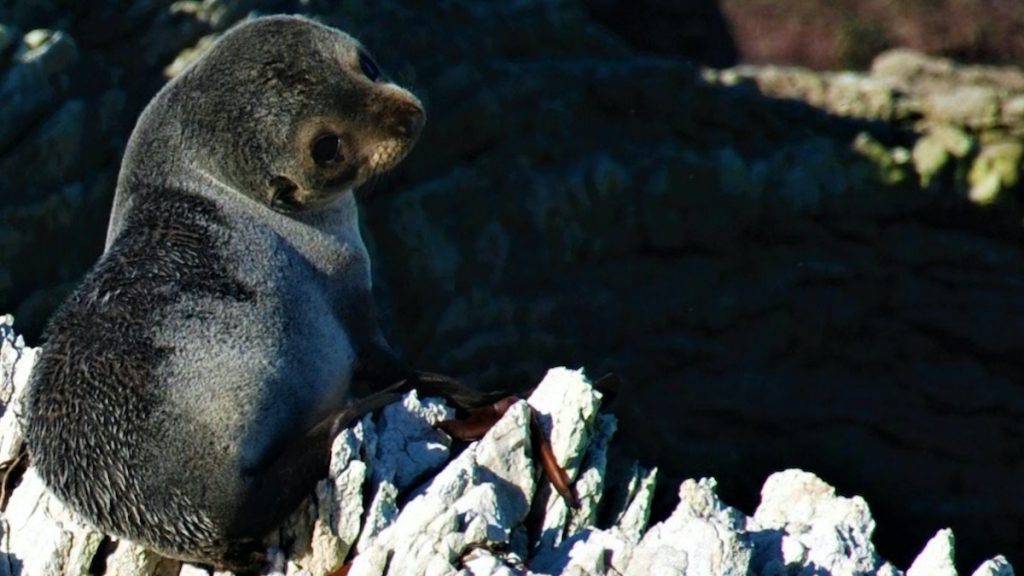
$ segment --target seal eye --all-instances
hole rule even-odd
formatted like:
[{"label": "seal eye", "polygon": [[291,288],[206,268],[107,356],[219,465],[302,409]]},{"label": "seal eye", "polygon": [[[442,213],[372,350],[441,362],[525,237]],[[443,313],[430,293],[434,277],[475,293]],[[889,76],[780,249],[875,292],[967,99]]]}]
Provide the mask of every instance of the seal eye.
[{"label": "seal eye", "polygon": [[359,52],[359,64],[362,71],[367,78],[372,81],[376,81],[380,76],[380,71],[375,62],[371,59],[369,55],[364,52]]},{"label": "seal eye", "polygon": [[341,160],[341,139],[336,135],[329,134],[318,137],[314,142],[311,151],[313,160],[319,165],[323,165],[336,162]]}]

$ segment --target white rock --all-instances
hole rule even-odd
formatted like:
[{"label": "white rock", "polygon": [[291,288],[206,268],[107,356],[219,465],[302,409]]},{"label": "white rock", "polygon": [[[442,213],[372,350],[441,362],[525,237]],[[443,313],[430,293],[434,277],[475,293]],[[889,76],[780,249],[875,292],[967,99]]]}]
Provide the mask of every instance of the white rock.
[{"label": "white rock", "polygon": [[680,503],[669,518],[648,530],[634,551],[628,567],[629,574],[661,574],[676,573],[690,576],[705,575],[747,575],[754,547],[745,533],[745,517],[736,510],[721,503],[715,492],[716,482],[711,479],[702,479],[698,482],[691,480],[684,481],[679,490]]},{"label": "white rock", "polygon": [[615,525],[625,537],[634,543],[638,543],[647,529],[650,513],[650,508],[656,484],[658,469],[644,470],[634,465],[631,478],[627,490],[625,506],[616,519]]},{"label": "white rock", "polygon": [[356,549],[361,553],[370,547],[384,530],[393,524],[398,515],[397,496],[397,489],[389,482],[382,482],[378,486],[367,512],[367,516]]},{"label": "white rock", "polygon": [[986,561],[980,565],[978,569],[971,576],[1014,576],[1014,572],[1012,567],[1004,556],[997,556],[996,557]]},{"label": "white rock", "polygon": [[800,539],[786,534],[782,539],[781,553],[784,565],[802,565],[806,563],[808,549],[801,543]]},{"label": "white rock", "polygon": [[115,551],[107,558],[106,565],[107,569],[105,574],[109,576],[173,576],[180,573],[179,562],[165,559],[139,545],[126,541],[119,541]]},{"label": "white rock", "polygon": [[349,576],[383,576],[387,568],[389,555],[388,550],[381,548],[372,548],[360,554],[353,561],[349,572]]},{"label": "white rock", "polygon": [[[366,419],[339,433],[332,444],[329,478],[318,483],[314,497],[315,515],[309,545],[292,551],[290,555],[296,570],[306,570],[315,574],[326,574],[341,566],[358,537],[363,513],[362,488],[367,476],[367,465],[362,460],[366,428],[374,426],[371,419]],[[300,521],[310,522],[300,510]]]},{"label": "white rock", "polygon": [[[882,567],[878,569],[875,573],[876,576],[904,576],[904,573],[896,568],[890,563],[885,562]],[[804,571],[808,570],[806,567]]]},{"label": "white rock", "polygon": [[145,548],[126,541],[117,542],[117,549],[107,558],[106,567],[106,574],[122,576],[148,575],[156,571],[156,565],[160,559]]},{"label": "white rock", "polygon": [[186,564],[182,566],[178,576],[208,576],[207,571],[192,565]]},{"label": "white rock", "polygon": [[522,572],[514,569],[505,564],[502,560],[485,550],[477,550],[470,554],[463,563],[464,569],[457,573],[461,576],[516,576],[522,574]]},{"label": "white rock", "polygon": [[18,419],[23,412],[21,403],[31,371],[35,364],[38,349],[26,347],[22,339],[14,335],[12,325],[14,320],[10,315],[0,316],[0,404],[3,408],[3,414],[0,418],[0,462],[6,462],[16,457],[23,443],[21,424]]},{"label": "white rock", "polygon": [[433,428],[434,423],[454,417],[454,411],[439,400],[429,398],[421,401],[413,390],[404,396],[402,402],[389,405],[384,409],[376,428],[377,443],[373,458],[373,476],[375,483],[385,480],[393,483],[399,489],[408,488],[425,473],[442,465],[448,460],[450,440],[445,434]]},{"label": "white rock", "polygon": [[603,530],[588,528],[567,538],[555,550],[541,550],[531,562],[531,573],[554,575],[568,573],[595,574],[625,573],[630,561],[635,543],[631,541],[617,529]]},{"label": "white rock", "polygon": [[[512,528],[521,523],[526,516],[535,485],[529,453],[529,412],[525,403],[519,402],[511,407],[502,419],[478,442],[471,445],[434,478],[406,504],[392,524],[379,533],[370,547],[361,549],[352,569],[352,574],[378,574],[380,569],[380,558],[390,557],[388,574],[410,574],[419,571],[441,574],[457,572],[455,563],[475,545],[510,544]],[[363,562],[363,554],[370,557]]]},{"label": "white rock", "polygon": [[579,509],[571,513],[566,533],[569,537],[595,524],[597,520],[598,509],[604,494],[608,447],[617,426],[615,417],[609,414],[601,414],[596,418],[592,435],[587,446],[580,473],[575,483],[580,505]]},{"label": "white rock", "polygon": [[882,564],[870,539],[875,526],[866,502],[860,497],[846,498],[837,496],[834,489],[815,475],[798,470],[789,470],[771,475],[762,488],[762,500],[753,517],[756,529],[765,530],[783,530],[787,535],[783,540],[783,565],[800,564],[814,564],[835,574],[858,574],[875,572]]},{"label": "white rock", "polygon": [[954,547],[955,541],[951,529],[942,529],[929,541],[907,571],[906,576],[958,576],[954,563]]},{"label": "white rock", "polygon": [[[527,401],[536,411],[540,427],[548,437],[555,457],[568,474],[570,481],[574,479],[580,465],[594,419],[600,404],[601,394],[591,387],[580,369],[575,371],[562,368],[556,368],[549,371]],[[569,508],[564,499],[545,482],[540,491],[537,505],[543,516],[541,531],[536,547],[540,549],[553,548],[561,542],[569,519]]]},{"label": "white rock", "polygon": [[3,552],[21,563],[21,574],[36,576],[61,576],[65,574],[85,574],[102,539],[102,534],[86,526],[48,492],[31,466],[13,493],[3,516],[6,521]]}]

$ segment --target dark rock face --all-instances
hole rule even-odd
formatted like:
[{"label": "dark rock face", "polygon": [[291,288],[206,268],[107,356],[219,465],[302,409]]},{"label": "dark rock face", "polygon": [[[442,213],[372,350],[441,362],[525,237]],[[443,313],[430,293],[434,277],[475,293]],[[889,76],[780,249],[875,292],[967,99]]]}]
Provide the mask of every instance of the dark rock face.
[{"label": "dark rock face", "polygon": [[97,2],[0,2],[0,306],[17,314],[30,336],[38,334],[49,314],[68,293],[102,250],[107,218],[122,150],[139,111],[165,80],[162,70],[181,50],[193,44],[209,26],[190,15],[169,11],[170,2],[139,2],[126,9]]},{"label": "dark rock face", "polygon": [[[964,67],[899,51],[877,59],[871,75],[818,74],[770,67],[707,71],[673,58],[638,53],[621,31],[596,21],[598,4],[526,2],[483,6],[474,2],[293,3],[267,2],[142,2],[113,19],[114,7],[55,10],[49,22],[0,11],[9,33],[0,83],[0,112],[23,110],[0,126],[0,308],[18,313],[20,327],[35,328],[99,253],[122,145],[140,108],[159,86],[176,55],[252,11],[305,10],[362,38],[389,73],[423,97],[430,118],[420,143],[397,173],[363,191],[365,227],[392,337],[413,364],[466,377],[487,387],[529,386],[552,364],[582,365],[594,376],[613,369],[629,382],[619,406],[623,447],[677,477],[715,475],[725,500],[754,505],[760,478],[787,467],[804,467],[869,500],[879,521],[879,552],[903,566],[939,527],[954,527],[965,568],[999,552],[1024,564],[1024,498],[1024,252],[1020,228],[1024,77],[1015,70]],[[22,34],[40,24],[61,30],[60,34]]]},{"label": "dark rock face", "polygon": [[595,19],[638,49],[664,55],[680,57],[716,67],[736,65],[738,54],[728,24],[718,5],[717,0],[690,0],[683,2],[668,0],[646,0],[641,2],[621,0],[586,0],[585,2]]}]

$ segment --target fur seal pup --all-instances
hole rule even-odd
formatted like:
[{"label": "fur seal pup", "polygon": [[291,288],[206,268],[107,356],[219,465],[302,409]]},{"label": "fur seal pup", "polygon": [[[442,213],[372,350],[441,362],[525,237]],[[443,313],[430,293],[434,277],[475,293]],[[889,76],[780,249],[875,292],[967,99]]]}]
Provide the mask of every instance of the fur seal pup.
[{"label": "fur seal pup", "polygon": [[411,376],[383,339],[374,311],[369,258],[360,235],[353,190],[369,178],[395,166],[410,150],[424,125],[424,108],[413,94],[387,80],[358,40],[305,18],[278,16],[252,20],[229,31],[203,56],[161,90],[142,113],[127,146],[110,219],[105,253],[50,321],[26,403],[28,449],[41,478],[60,499],[105,532],[143,544],[168,557],[235,570],[252,570],[262,559],[262,538],[279,524],[326,473],[329,443],[340,422],[392,398],[378,393],[369,403],[350,404],[353,381],[368,378],[376,387]]}]

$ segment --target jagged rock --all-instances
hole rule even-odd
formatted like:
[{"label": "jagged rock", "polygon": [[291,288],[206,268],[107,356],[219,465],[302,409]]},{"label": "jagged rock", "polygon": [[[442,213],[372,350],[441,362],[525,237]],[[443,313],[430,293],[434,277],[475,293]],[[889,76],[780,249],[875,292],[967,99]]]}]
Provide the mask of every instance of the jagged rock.
[{"label": "jagged rock", "polygon": [[4,543],[1,551],[20,565],[10,576],[59,576],[85,573],[102,539],[102,534],[87,526],[48,492],[32,468],[29,468],[12,494],[3,514],[4,521]]},{"label": "jagged rock", "polygon": [[938,532],[928,543],[907,571],[906,576],[956,576],[957,572],[954,563],[954,538],[951,530],[943,529]]},{"label": "jagged rock", "polygon": [[[812,474],[793,470],[772,475],[762,489],[761,503],[752,518],[766,538],[776,544],[774,553],[781,551],[781,555],[767,559],[767,565],[774,564],[780,571],[792,564],[818,566],[834,574],[862,574],[873,573],[884,569],[870,541],[875,525],[865,501],[860,497],[848,498],[837,497],[833,488]],[[780,539],[776,539],[779,532],[783,534]]]},{"label": "jagged rock", "polygon": [[0,402],[5,408],[0,419],[0,462],[8,462],[15,458],[24,444],[17,409],[21,404],[22,396],[28,385],[28,378],[36,358],[36,350],[25,346],[23,339],[15,335],[13,329],[13,316],[4,314],[0,319],[0,397]]},{"label": "jagged rock", "polygon": [[998,556],[992,559],[986,560],[971,576],[1013,576],[1014,572],[1012,567],[1003,556]]},{"label": "jagged rock", "polygon": [[[613,416],[596,414],[600,399],[581,371],[552,369],[528,400],[516,403],[484,437],[448,462],[448,440],[432,426],[453,413],[437,399],[422,399],[413,391],[375,417],[368,416],[338,435],[332,446],[330,475],[270,542],[268,573],[292,576],[326,574],[342,565],[362,531],[349,575],[459,574],[463,575],[568,574],[591,575],[630,574],[727,575],[838,574],[900,575],[899,571],[878,558],[870,538],[875,525],[864,499],[838,497],[832,487],[810,473],[792,470],[772,475],[764,485],[761,504],[751,518],[720,502],[714,479],[686,480],[679,488],[679,505],[667,519],[647,529],[655,474],[634,467],[619,514],[609,528],[596,527],[596,507],[602,503],[607,448],[616,425]],[[42,576],[85,573],[104,538],[51,497],[30,466],[2,512],[3,528],[0,574]],[[535,411],[559,461],[572,475],[584,506],[574,512],[541,481],[531,451],[531,409]],[[10,316],[0,317],[0,382],[13,389],[4,406],[4,419],[15,413],[36,353],[12,333]],[[123,540],[105,560],[106,574],[120,576],[194,576],[205,572],[165,559]],[[942,530],[931,540],[907,572],[907,576],[954,576],[952,531]],[[974,576],[1012,575],[1012,567],[1000,556],[980,566]],[[21,429],[0,424],[0,445],[17,444]],[[376,494],[364,514],[361,496],[367,483]],[[532,502],[540,530],[534,534],[527,528]]]},{"label": "jagged rock", "polygon": [[633,552],[627,568],[628,573],[643,574],[709,575],[738,576],[747,574],[753,551],[753,545],[744,533],[745,518],[741,513],[723,504],[716,496],[714,479],[701,479],[700,481],[686,480],[679,489],[679,505],[668,519],[647,531]]},{"label": "jagged rock", "polygon": [[[589,443],[594,419],[597,415],[601,395],[593,390],[583,376],[582,371],[570,371],[563,368],[550,370],[529,398],[529,403],[536,412],[541,431],[549,438],[554,455],[566,471],[571,481],[575,480],[585,454],[584,449]],[[565,499],[552,490],[548,484],[543,484],[539,489],[534,510],[542,519],[537,548],[552,548],[558,546],[573,519],[580,516],[593,516],[594,501],[599,496],[592,493],[594,488],[600,488],[600,479],[588,477],[589,482],[577,488],[581,496],[586,496],[580,510],[573,511],[567,505]],[[610,435],[611,431],[605,429],[600,433]],[[601,443],[607,444],[608,438],[602,438]]]},{"label": "jagged rock", "polygon": [[163,558],[141,546],[125,541],[121,541],[116,543],[116,549],[106,559],[106,576],[177,576],[180,568],[178,562]]},{"label": "jagged rock", "polygon": [[596,524],[601,504],[604,497],[607,466],[607,451],[618,423],[613,415],[601,414],[596,417],[581,465],[580,471],[575,482],[575,488],[579,501],[579,509],[572,514],[566,527],[565,536],[570,537]]},{"label": "jagged rock", "polygon": [[425,399],[422,403],[414,392],[405,397],[402,403],[389,406],[383,410],[379,423],[376,427],[373,451],[370,457],[373,463],[373,479],[375,483],[388,482],[400,490],[411,487],[424,473],[434,469],[447,461],[449,453],[447,436],[431,427],[436,423],[454,417],[454,411],[434,399]]},{"label": "jagged rock", "polygon": [[[351,574],[403,574],[422,569],[427,573],[454,573],[460,557],[474,547],[509,546],[513,529],[525,519],[535,489],[534,472],[529,457],[529,414],[525,403],[517,403],[479,443],[472,445],[417,492],[390,524],[362,547],[353,565]],[[386,572],[381,559],[388,559]]]}]

